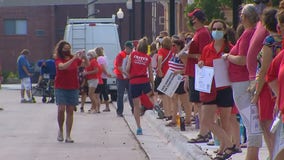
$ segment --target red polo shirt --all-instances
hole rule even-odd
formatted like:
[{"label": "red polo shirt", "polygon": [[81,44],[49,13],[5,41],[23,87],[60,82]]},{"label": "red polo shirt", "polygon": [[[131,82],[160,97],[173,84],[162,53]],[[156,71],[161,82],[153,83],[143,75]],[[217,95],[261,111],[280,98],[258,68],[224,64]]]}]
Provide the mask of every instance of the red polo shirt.
[{"label": "red polo shirt", "polygon": [[[216,59],[221,58],[222,55],[224,51],[225,45],[224,43],[220,51],[218,52],[215,50],[214,45],[214,41],[212,42],[204,47],[204,48],[201,55],[200,60],[204,61],[204,65],[207,66],[213,67],[213,60]],[[233,45],[229,43],[229,48],[232,48],[233,46]]]}]

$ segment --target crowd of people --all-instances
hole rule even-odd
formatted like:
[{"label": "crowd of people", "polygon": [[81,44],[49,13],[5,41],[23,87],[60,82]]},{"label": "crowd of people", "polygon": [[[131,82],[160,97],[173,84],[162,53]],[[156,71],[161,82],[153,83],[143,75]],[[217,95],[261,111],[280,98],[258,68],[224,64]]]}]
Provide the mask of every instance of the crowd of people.
[{"label": "crowd of people", "polygon": [[[204,12],[200,9],[196,9],[187,14],[190,24],[194,28],[194,33],[181,33],[170,37],[166,31],[160,32],[159,36],[151,44],[145,36],[138,40],[137,44],[130,41],[125,42],[123,50],[117,54],[114,64],[114,70],[117,86],[117,106],[116,113],[118,117],[123,117],[125,92],[127,92],[129,103],[137,125],[136,135],[143,135],[142,125],[140,124],[141,108],[145,96],[155,104],[159,103],[163,110],[164,114],[161,118],[169,121],[165,127],[174,127],[178,125],[177,115],[185,114],[185,126],[192,126],[194,121],[199,131],[198,135],[187,142],[192,143],[208,143],[213,134],[219,140],[220,144],[214,159],[219,160],[229,159],[233,154],[241,153],[240,126],[237,114],[240,115],[246,129],[247,141],[246,145],[247,149],[246,160],[258,160],[263,136],[269,152],[269,159],[284,159],[284,148],[278,152],[274,150],[281,135],[281,127],[276,128],[276,133],[270,131],[276,115],[280,115],[281,121],[280,126],[284,123],[283,107],[284,100],[283,96],[284,62],[283,57],[284,15],[284,1],[280,2],[279,9],[270,7],[270,1],[255,1],[255,4],[245,4],[240,13],[240,25],[235,31],[223,20],[214,18],[208,26],[204,25],[207,20]],[[80,111],[84,113],[86,97],[90,97],[91,103],[89,113],[100,113],[101,98],[105,103],[104,113],[110,111],[106,80],[113,75],[107,69],[107,61],[104,55],[104,49],[100,47],[87,51],[79,51],[73,54],[71,52],[71,45],[65,41],[60,41],[56,46],[54,55],[56,70],[56,74],[54,78],[55,100],[58,107],[58,124],[59,128],[57,140],[64,141],[63,128],[66,113],[66,135],[65,142],[72,143],[71,132],[73,121],[73,112],[78,104],[79,93],[81,97],[81,104]],[[214,62],[221,59],[228,66],[226,73],[231,84],[217,87],[215,80],[219,77],[214,77],[211,83],[210,93],[199,91],[195,88],[196,74],[196,67],[215,67]],[[21,102],[32,102],[30,91],[31,87],[29,65],[26,56],[31,52],[23,50],[18,60],[19,73],[21,80]],[[165,77],[169,72],[182,77],[172,97],[157,89]],[[255,132],[251,126],[255,123],[259,123],[259,132]],[[256,121],[251,117],[255,108],[258,116]],[[23,98],[26,90],[28,99]],[[148,46],[150,46],[150,54],[148,54]]]}]

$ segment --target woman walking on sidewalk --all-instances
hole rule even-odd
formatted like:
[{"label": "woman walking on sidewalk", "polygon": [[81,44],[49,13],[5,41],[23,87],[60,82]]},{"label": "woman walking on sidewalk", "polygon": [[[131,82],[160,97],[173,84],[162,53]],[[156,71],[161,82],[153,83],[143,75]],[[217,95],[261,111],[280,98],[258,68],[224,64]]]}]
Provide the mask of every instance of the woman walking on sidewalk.
[{"label": "woman walking on sidewalk", "polygon": [[84,52],[78,52],[72,56],[71,51],[71,45],[67,42],[62,40],[57,43],[55,50],[55,54],[56,58],[55,59],[56,67],[55,88],[55,92],[56,104],[58,107],[58,113],[57,117],[59,129],[57,140],[62,141],[64,140],[63,133],[63,127],[65,116],[65,110],[67,114],[66,119],[66,136],[65,143],[74,143],[70,136],[71,131],[73,122],[73,112],[76,105],[78,105],[79,86],[78,75],[78,69],[82,62],[83,61],[86,65],[90,64],[85,55]]},{"label": "woman walking on sidewalk", "polygon": [[134,109],[134,115],[136,122],[137,126],[137,130],[136,134],[138,135],[142,135],[142,129],[140,123],[140,108],[141,104],[140,97],[143,94],[147,94],[147,96],[149,96],[153,95],[153,91],[151,87],[152,86],[153,88],[153,75],[152,71],[151,58],[147,53],[148,45],[147,38],[141,38],[138,43],[137,49],[138,50],[131,53],[126,67],[126,71],[128,72],[130,79],[130,91],[133,99]]}]

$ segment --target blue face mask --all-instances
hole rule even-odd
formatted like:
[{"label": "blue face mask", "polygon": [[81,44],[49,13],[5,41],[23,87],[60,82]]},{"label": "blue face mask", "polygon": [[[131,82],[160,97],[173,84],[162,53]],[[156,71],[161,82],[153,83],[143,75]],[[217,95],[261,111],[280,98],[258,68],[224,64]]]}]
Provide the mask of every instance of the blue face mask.
[{"label": "blue face mask", "polygon": [[219,40],[223,38],[224,36],[224,32],[222,31],[214,30],[214,32],[213,30],[211,34],[214,40]]}]

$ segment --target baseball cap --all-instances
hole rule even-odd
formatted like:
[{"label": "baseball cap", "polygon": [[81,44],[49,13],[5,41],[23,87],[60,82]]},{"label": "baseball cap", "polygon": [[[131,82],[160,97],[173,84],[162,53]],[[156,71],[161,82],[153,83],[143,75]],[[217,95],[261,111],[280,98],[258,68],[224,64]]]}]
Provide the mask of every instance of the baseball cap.
[{"label": "baseball cap", "polygon": [[198,9],[193,10],[193,11],[188,13],[188,16],[191,17],[195,16],[198,20],[203,21],[207,20],[206,19],[206,16],[204,12],[201,10],[197,8]]},{"label": "baseball cap", "polygon": [[135,48],[134,47],[132,42],[130,41],[126,41],[125,44],[125,46],[130,48],[131,49]]}]

